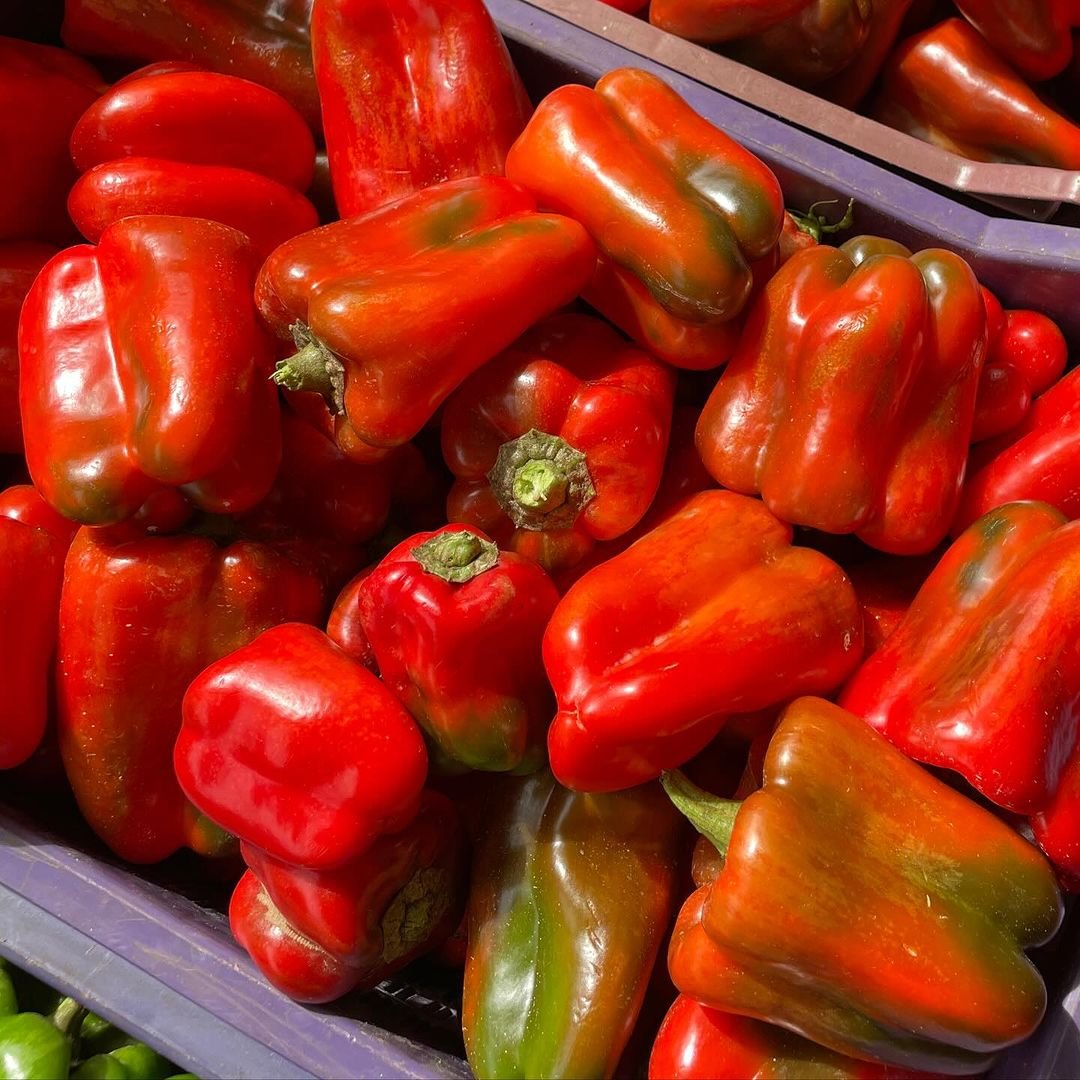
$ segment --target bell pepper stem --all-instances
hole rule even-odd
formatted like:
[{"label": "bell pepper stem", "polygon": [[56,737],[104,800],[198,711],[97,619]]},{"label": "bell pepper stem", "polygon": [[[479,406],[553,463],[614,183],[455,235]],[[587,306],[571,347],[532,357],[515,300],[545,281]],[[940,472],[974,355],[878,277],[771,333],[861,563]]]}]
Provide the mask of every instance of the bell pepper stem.
[{"label": "bell pepper stem", "polygon": [[830,224],[821,214],[817,213],[819,207],[835,204],[839,200],[823,200],[815,203],[804,213],[788,210],[789,213],[801,230],[810,234],[814,240],[819,242],[824,234],[830,234],[846,230],[854,224],[854,206],[855,200],[851,198],[845,212],[840,220]]},{"label": "bell pepper stem", "polygon": [[498,560],[499,550],[496,544],[467,530],[440,533],[414,548],[412,554],[423,569],[453,583],[464,583],[493,567]]},{"label": "bell pepper stem", "polygon": [[495,464],[487,475],[493,493],[500,506],[518,528],[545,530],[572,527],[583,509],[596,494],[584,454],[558,436],[532,429],[519,437],[500,446]]},{"label": "bell pepper stem", "polygon": [[671,801],[696,829],[714,845],[721,856],[725,857],[738,811],[742,805],[741,801],[721,798],[703,790],[695,784],[679,770],[671,770],[663,773],[659,779]]},{"label": "bell pepper stem", "polygon": [[289,390],[320,393],[335,416],[344,413],[344,368],[337,356],[299,322],[290,327],[298,352],[279,362],[270,377],[273,381]]}]

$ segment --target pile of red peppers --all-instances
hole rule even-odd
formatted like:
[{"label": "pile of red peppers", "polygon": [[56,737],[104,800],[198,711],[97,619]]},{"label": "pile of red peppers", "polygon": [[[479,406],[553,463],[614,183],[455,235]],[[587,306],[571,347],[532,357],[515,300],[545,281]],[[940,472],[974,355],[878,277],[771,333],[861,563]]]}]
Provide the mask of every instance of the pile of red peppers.
[{"label": "pile of red peppers", "polygon": [[[978,1074],[1041,1023],[1048,991],[1027,952],[1052,940],[1080,878],[1080,391],[1060,329],[1040,312],[1005,310],[962,258],[786,211],[777,176],[646,70],[624,68],[532,101],[482,0],[174,1],[66,0],[62,48],[0,38],[0,130],[23,164],[0,187],[0,601],[0,770],[74,802],[100,841],[129,864],[156,863],[187,847],[231,882],[231,931],[267,979],[292,999],[319,1004],[371,988],[419,959],[464,969],[461,1020],[469,1063],[479,1077],[650,1077],[808,1076],[889,1078]],[[795,77],[837,83],[857,50],[885,51],[909,4],[652,2],[652,19],[758,63],[782,44]],[[962,12],[1028,76],[1046,78],[1067,61],[1068,3],[1027,5],[1054,33],[1015,36],[996,6],[964,0]],[[904,89],[936,51],[913,42],[883,84],[892,109],[929,99]],[[975,49],[967,22],[940,28],[951,47]]]}]

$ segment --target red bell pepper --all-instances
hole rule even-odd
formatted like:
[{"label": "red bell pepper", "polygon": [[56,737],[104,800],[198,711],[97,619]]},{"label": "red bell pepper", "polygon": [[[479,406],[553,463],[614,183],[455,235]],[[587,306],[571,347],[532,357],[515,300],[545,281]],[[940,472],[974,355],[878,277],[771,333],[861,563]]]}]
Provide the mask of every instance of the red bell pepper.
[{"label": "red bell pepper", "polygon": [[553,707],[541,657],[541,640],[559,594],[543,570],[530,559],[500,549],[480,531],[464,525],[449,525],[435,532],[417,534],[400,544],[356,585],[354,608],[346,620],[358,623],[383,679],[426,732],[436,756],[452,766],[495,771],[532,771],[542,763],[544,737]]},{"label": "red bell pepper", "polygon": [[76,176],[68,154],[68,140],[77,119],[105,87],[98,73],[85,61],[66,50],[0,36],[0,157],[7,165],[0,201],[0,240],[27,239],[62,244],[76,237],[64,208],[68,191]]},{"label": "red bell pepper", "polygon": [[724,490],[699,493],[629,549],[590,571],[567,592],[554,612],[544,638],[544,661],[560,707],[547,738],[552,769],[561,783],[581,791],[615,790],[646,781],[689,759],[710,741],[730,715],[761,709],[804,692],[829,692],[852,672],[862,653],[862,616],[850,582],[836,564],[817,552],[791,546],[792,531],[757,501]]},{"label": "red bell pepper", "polygon": [[955,17],[903,41],[884,67],[880,95],[871,113],[879,121],[973,160],[1018,163],[1073,170],[1080,169],[1080,127],[1045,103],[987,44],[978,31],[963,20]]},{"label": "red bell pepper", "polygon": [[1050,866],[1037,850],[1002,821],[903,756],[862,721],[823,699],[801,698],[785,709],[765,760],[763,788],[740,803],[708,796],[678,774],[666,774],[663,781],[673,799],[724,856],[723,868],[711,885],[697,889],[678,916],[668,955],[670,975],[681,992],[704,1005],[781,1025],[837,1052],[912,1069],[964,1075],[986,1069],[998,1051],[1029,1036],[1044,1015],[1047,994],[1040,974],[1022,951],[1048,942],[1062,921],[1062,902]]},{"label": "red bell pepper", "polygon": [[500,35],[482,0],[316,0],[312,8],[311,39],[335,200],[342,218],[356,216],[442,181],[481,175],[502,175],[507,150],[524,127],[532,107]]},{"label": "red bell pepper", "polygon": [[574,299],[590,275],[596,260],[594,245],[580,225],[569,218],[536,213],[533,197],[501,178],[483,177],[436,185],[362,217],[329,224],[285,243],[274,252],[260,271],[256,294],[263,316],[280,337],[292,336],[301,351],[279,364],[275,379],[290,390],[319,390],[337,415],[339,446],[362,459],[413,438],[457,384],[503,349],[538,319]]},{"label": "red bell pepper", "polygon": [[[319,947],[310,954],[317,962],[325,952],[348,967],[350,989],[374,986],[444,940],[459,922],[463,910],[464,862],[463,835],[453,803],[440,793],[425,791],[416,817],[398,833],[379,837],[363,854],[338,869],[316,870],[291,866],[246,843],[242,845],[243,856],[264,893],[261,897],[249,884],[238,888],[229,911],[233,932],[272,982],[289,995],[302,1001],[324,1001],[332,998],[314,992],[323,967],[316,962],[300,983],[272,958],[282,950],[277,941],[275,910],[294,932]],[[334,998],[344,992],[335,977],[331,985]]]},{"label": "red bell pepper", "polygon": [[312,626],[290,623],[274,627],[205,669],[189,686],[183,702],[183,719],[173,758],[179,785],[194,804],[221,827],[283,862],[321,870],[339,868],[368,850],[381,835],[400,831],[415,817],[427,770],[427,756],[420,732],[388,688]]},{"label": "red bell pepper", "polygon": [[1080,26],[1080,2],[1072,0],[957,0],[956,5],[964,16],[975,26],[996,52],[1028,79],[1039,81],[1052,77],[1065,69],[1073,55],[1072,29]]},{"label": "red bell pepper", "polygon": [[[1075,717],[1080,698],[1080,654],[1072,621],[1079,610],[1080,527],[1046,504],[1030,502],[1004,505],[979,519],[950,547],[919,592],[901,625],[853,677],[840,700],[910,756],[926,763],[955,770],[991,801],[1018,815],[1045,811],[1059,791],[1064,770],[1080,767]],[[1080,831],[1069,837],[1074,860],[1062,868],[1074,874],[1080,871]]]},{"label": "red bell pepper", "polygon": [[61,514],[87,524],[111,524],[134,516],[156,493],[177,488],[197,507],[213,512],[240,512],[256,504],[269,491],[281,457],[278,394],[267,378],[273,363],[273,343],[260,325],[250,294],[258,265],[251,243],[238,231],[204,219],[161,216],[125,218],[106,229],[98,246],[80,245],[60,253],[42,270],[25,301],[19,329],[21,411],[28,466],[41,495]]},{"label": "red bell pepper", "polygon": [[506,176],[536,193],[541,205],[582,221],[604,255],[585,298],[647,348],[671,363],[696,368],[715,366],[728,358],[733,331],[718,328],[740,314],[752,290],[751,262],[769,254],[779,239],[783,222],[782,194],[771,170],[694,111],[660,79],[644,71],[626,68],[607,73],[593,90],[575,84],[560,87],[544,99],[507,157]]},{"label": "red bell pepper", "polygon": [[0,672],[5,688],[5,704],[0,711],[0,769],[14,768],[29,759],[40,743],[45,732],[50,707],[59,602],[65,556],[76,527],[49,508],[31,486],[17,486],[0,492],[0,562],[4,568],[0,578]]},{"label": "red bell pepper", "polygon": [[23,302],[38,272],[56,253],[56,248],[44,244],[17,241],[0,243],[0,454],[22,454],[23,443],[19,409],[19,368],[17,344],[17,333],[19,316]]},{"label": "red bell pepper", "polygon": [[865,657],[875,652],[900,625],[918,592],[937,563],[936,554],[919,557],[906,557],[878,554],[873,557],[845,568],[854,586],[864,618]]},{"label": "red bell pepper", "polygon": [[308,27],[312,0],[199,0],[127,0],[121,5],[112,0],[65,0],[62,36],[66,46],[81,53],[145,63],[166,60],[193,61],[208,68],[245,78],[273,89],[299,110],[314,131],[320,130],[319,100],[313,73]]},{"label": "red bell pepper", "polygon": [[1021,422],[997,438],[981,443],[973,449],[961,498],[951,530],[956,535],[985,513],[1004,504],[1019,500],[1038,500],[1048,503],[1070,518],[1080,517],[1080,369],[1074,369],[1036,400]]},{"label": "red bell pepper", "polygon": [[959,498],[987,335],[985,308],[974,273],[962,259],[948,251],[931,249],[908,258],[899,244],[858,237],[837,249],[821,246],[799,252],[773,277],[754,305],[737,352],[711,394],[697,427],[697,445],[707,468],[723,487],[757,495],[783,520],[833,533],[854,533],[871,546],[900,555],[930,552],[945,536]]},{"label": "red bell pepper", "polygon": [[557,573],[583,558],[598,541],[612,540],[628,531],[643,517],[658,489],[668,441],[675,384],[673,373],[599,320],[579,314],[557,314],[537,325],[503,354],[470,377],[448,400],[441,422],[443,456],[457,478],[446,503],[449,519],[477,526],[506,547],[536,559],[548,572]]}]

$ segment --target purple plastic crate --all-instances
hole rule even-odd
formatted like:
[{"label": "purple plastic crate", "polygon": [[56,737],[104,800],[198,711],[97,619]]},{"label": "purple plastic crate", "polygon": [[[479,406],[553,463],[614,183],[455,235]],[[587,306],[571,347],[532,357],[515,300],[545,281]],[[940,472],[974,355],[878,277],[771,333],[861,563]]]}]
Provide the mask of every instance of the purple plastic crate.
[{"label": "purple plastic crate", "polygon": [[[187,898],[200,893],[191,880],[166,888],[100,857],[92,840],[57,839],[13,812],[0,809],[0,952],[117,1021],[172,1059],[204,1077],[466,1077],[453,1001],[404,984],[345,999],[340,1005],[318,1009],[297,1005],[267,986],[229,934],[224,916]],[[641,66],[661,75],[699,111],[767,161],[778,173],[790,206],[805,206],[820,199],[856,197],[859,231],[880,231],[915,247],[943,245],[962,253],[1008,306],[1032,306],[1058,319],[1076,347],[1080,342],[1080,232],[1066,227],[992,217],[870,163],[519,0],[488,0],[534,98],[565,81],[591,83],[612,67]],[[1080,953],[1080,923],[1074,918],[1040,960],[1048,975],[1052,996],[1048,1017],[1034,1038],[1002,1057],[993,1078],[1080,1076]]]}]

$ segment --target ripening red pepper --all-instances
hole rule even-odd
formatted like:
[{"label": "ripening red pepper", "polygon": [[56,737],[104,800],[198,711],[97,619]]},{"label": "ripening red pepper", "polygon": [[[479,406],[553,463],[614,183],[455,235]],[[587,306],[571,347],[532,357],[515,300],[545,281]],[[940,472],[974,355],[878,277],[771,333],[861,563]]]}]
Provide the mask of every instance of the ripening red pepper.
[{"label": "ripening red pepper", "polygon": [[762,33],[797,15],[810,4],[812,0],[756,0],[750,4],[745,0],[652,0],[649,17],[652,24],[684,38],[705,43],[720,43]]},{"label": "ripening red pepper", "polygon": [[1080,169],[1080,127],[1048,105],[996,54],[976,30],[962,19],[952,18],[903,41],[884,67],[880,94],[871,113],[879,121],[973,160],[1017,163],[1072,170]]},{"label": "ripening red pepper", "polygon": [[[417,814],[401,831],[379,837],[362,855],[340,867],[328,870],[301,869],[276,859],[250,844],[241,844],[242,855],[262,889],[262,896],[249,885],[239,886],[229,910],[232,930],[270,981],[299,1001],[326,1001],[348,990],[370,988],[442,942],[460,922],[464,898],[464,840],[454,803],[438,792],[424,791]],[[317,949],[306,951],[301,943],[294,946],[302,959],[305,950],[312,962],[310,967],[297,966],[303,977],[287,971],[276,958],[282,954],[275,911],[296,935],[316,944]],[[341,988],[337,965],[329,966],[334,975],[325,995],[317,992],[325,953],[346,967],[348,986]]]},{"label": "ripening red pepper", "polygon": [[441,424],[443,456],[456,478],[447,502],[448,518],[481,528],[503,547],[531,556],[553,575],[583,558],[595,544],[622,536],[642,518],[657,493],[668,443],[675,385],[671,370],[625,340],[606,323],[588,316],[563,312],[547,318],[461,385],[447,401]]},{"label": "ripening red pepper", "polygon": [[1024,76],[1035,81],[1048,79],[1066,68],[1073,55],[1072,29],[1080,26],[1080,3],[1076,0],[957,0],[956,6],[997,52]]},{"label": "ripening red pepper", "polygon": [[596,241],[603,256],[585,298],[656,355],[677,365],[703,369],[723,362],[729,355],[733,331],[721,327],[741,313],[752,288],[751,262],[768,254],[778,241],[783,223],[783,201],[778,182],[767,166],[695,112],[661,80],[645,71],[626,68],[607,73],[592,90],[579,85],[562,86],[545,98],[507,157],[506,176],[534,192],[542,206],[579,219]]},{"label": "ripening red pepper", "polygon": [[96,71],[85,61],[66,50],[0,36],[0,159],[7,165],[0,200],[0,240],[25,239],[62,244],[76,238],[65,208],[68,191],[77,176],[68,155],[68,139],[78,118],[106,86]]},{"label": "ripening red pepper", "polygon": [[363,460],[414,437],[456,386],[513,341],[535,321],[575,298],[595,267],[595,247],[581,225],[567,217],[536,213],[533,197],[500,177],[480,177],[433,186],[360,217],[333,223],[286,242],[273,253],[260,272],[255,294],[262,314],[279,337],[292,337],[300,352],[279,364],[275,379],[290,390],[318,390],[337,415],[337,439],[342,448]]},{"label": "ripening red pepper", "polygon": [[792,531],[757,501],[728,491],[700,492],[630,548],[590,571],[570,588],[553,614],[544,638],[544,661],[560,708],[547,737],[552,770],[563,785],[585,791],[615,790],[643,782],[691,758],[713,738],[730,715],[759,710],[803,692],[826,692],[839,686],[855,667],[862,653],[862,617],[852,585],[837,564],[815,551],[791,546]]},{"label": "ripening red pepper", "polygon": [[194,0],[127,0],[121,5],[112,0],[65,0],[62,36],[66,45],[80,53],[146,63],[167,60],[192,61],[208,68],[245,78],[273,89],[299,110],[314,131],[320,130],[319,98],[314,79],[308,27],[312,0]]},{"label": "ripening red pepper", "polygon": [[192,681],[183,699],[183,721],[172,758],[181,789],[204,814],[223,828],[281,861],[324,871],[340,867],[361,855],[382,835],[399,831],[415,817],[427,770],[427,754],[418,727],[386,686],[335,646],[320,630],[296,622],[273,627],[208,667]]},{"label": "ripening red pepper", "polygon": [[311,19],[311,40],[335,201],[342,217],[357,216],[441,181],[484,175],[502,175],[506,153],[525,125],[532,107],[502,38],[482,0],[314,0]]},{"label": "ripening red pepper", "polygon": [[1051,868],[1038,850],[1002,821],[909,760],[854,715],[820,698],[800,698],[785,709],[764,761],[763,787],[741,803],[709,796],[677,773],[665,774],[664,783],[674,801],[725,857],[716,880],[693,893],[678,916],[668,955],[669,972],[679,991],[704,1005],[782,1025],[834,1051],[905,1068],[955,1074],[982,1072],[1001,1049],[1019,1042],[1036,1028],[1046,1009],[1046,988],[1024,950],[1048,942],[1061,922],[1063,907]]},{"label": "ripening red pepper", "polygon": [[76,526],[55,513],[30,486],[15,486],[0,493],[0,612],[0,673],[5,689],[4,705],[0,711],[0,769],[14,768],[29,759],[42,741],[49,713],[57,631],[57,619],[65,556]]},{"label": "ripening red pepper", "polygon": [[0,454],[22,454],[23,443],[19,409],[19,368],[17,338],[19,316],[23,302],[38,272],[56,253],[56,249],[48,245],[26,241],[0,242]]},{"label": "ripening red pepper", "polygon": [[944,538],[958,503],[987,336],[985,308],[978,283],[966,262],[951,252],[932,248],[912,256],[894,242],[865,237],[848,241],[839,250],[820,245],[795,254],[772,279],[754,304],[736,355],[715,386],[698,423],[697,444],[706,467],[719,483],[732,490],[760,496],[781,519],[832,533],[854,533],[869,545],[898,555],[930,552]]},{"label": "ripening red pepper", "polygon": [[29,471],[42,495],[59,513],[85,524],[111,524],[132,517],[159,492],[177,488],[195,507],[212,512],[240,512],[256,504],[269,491],[280,460],[280,420],[276,388],[267,378],[273,366],[273,343],[259,322],[251,294],[258,260],[249,240],[238,231],[208,220],[168,216],[124,218],[106,229],[98,246],[80,245],[61,252],[41,271],[24,303],[19,330],[21,416]]},{"label": "ripening red pepper", "polygon": [[[382,678],[428,735],[434,758],[453,768],[530,772],[540,766],[544,757],[544,740],[553,705],[542,662],[541,640],[559,595],[545,572],[534,561],[500,548],[480,531],[465,525],[449,525],[432,533],[418,533],[397,546],[348,593],[355,606],[342,614],[339,599],[336,633],[354,641],[365,640]],[[348,628],[353,622],[359,626],[359,636]]]},{"label": "ripening red pepper", "polygon": [[816,86],[813,91],[820,96],[851,109],[859,105],[873,85],[900,32],[914,0],[870,0],[871,14],[870,29],[861,47],[850,63],[835,75]]}]

